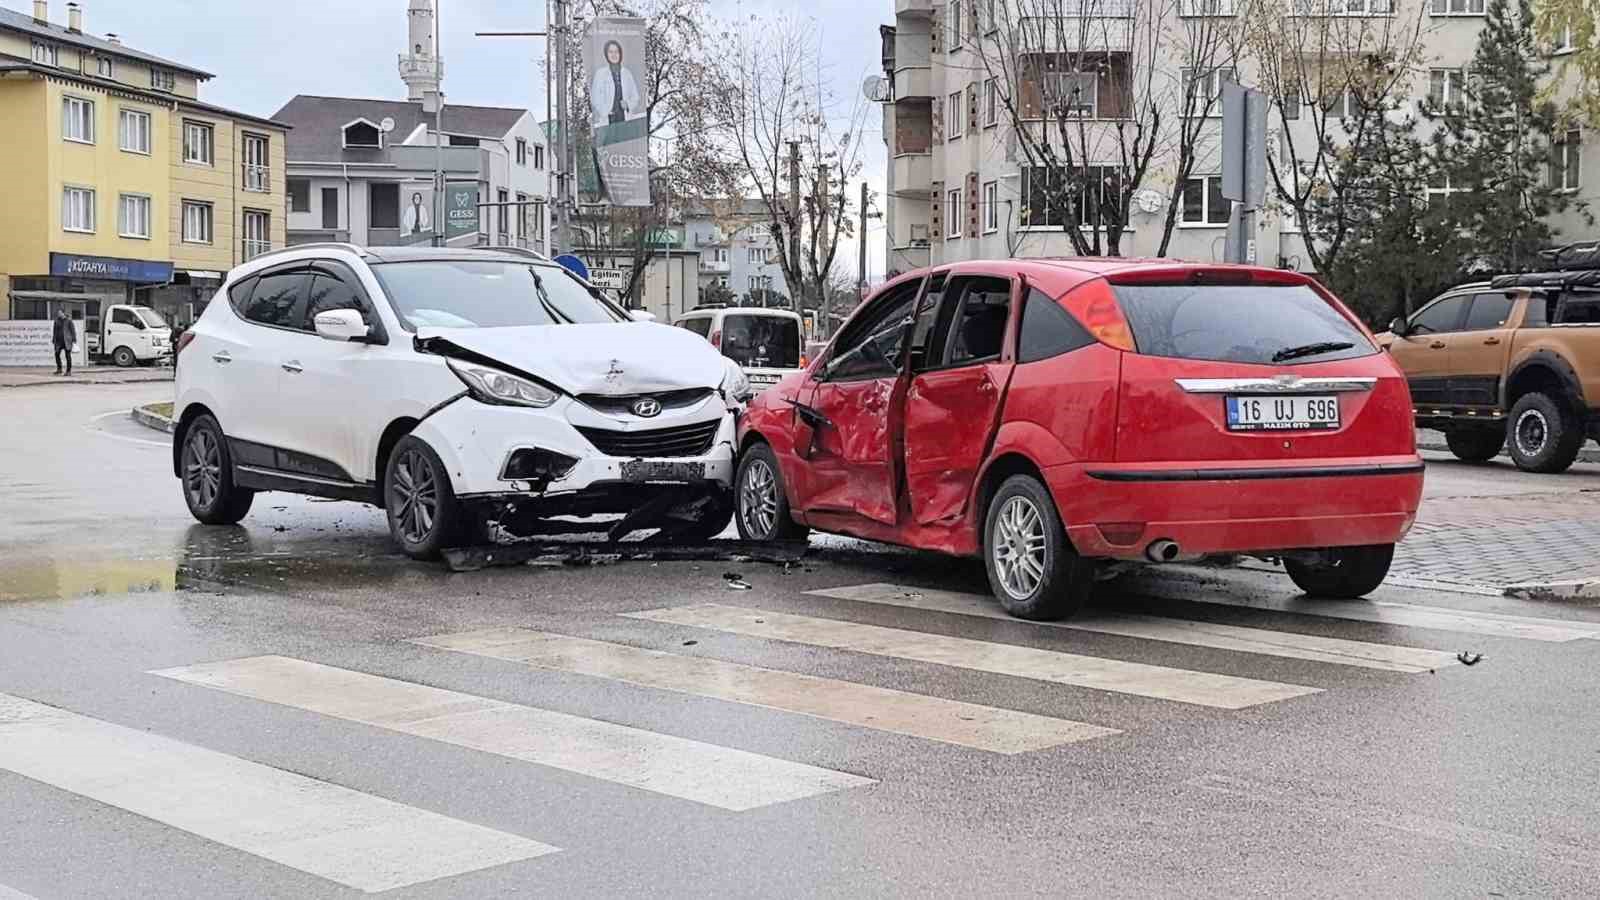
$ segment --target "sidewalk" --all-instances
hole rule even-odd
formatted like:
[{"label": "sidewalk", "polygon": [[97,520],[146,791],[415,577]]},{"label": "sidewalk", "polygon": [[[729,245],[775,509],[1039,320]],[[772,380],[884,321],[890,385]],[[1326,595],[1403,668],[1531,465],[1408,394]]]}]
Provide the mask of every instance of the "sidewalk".
[{"label": "sidewalk", "polygon": [[175,369],[161,366],[125,368],[92,365],[75,368],[70,376],[56,375],[51,367],[0,367],[0,388],[58,384],[114,384],[173,381]]}]

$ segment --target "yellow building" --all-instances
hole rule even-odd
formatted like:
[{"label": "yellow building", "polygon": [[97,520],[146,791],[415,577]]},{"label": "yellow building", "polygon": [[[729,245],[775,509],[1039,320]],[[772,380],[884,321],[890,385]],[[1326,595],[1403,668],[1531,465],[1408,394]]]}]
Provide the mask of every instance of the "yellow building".
[{"label": "yellow building", "polygon": [[49,22],[49,3],[36,0],[32,16],[0,6],[0,159],[6,174],[0,181],[0,318],[45,319],[64,306],[93,333],[104,304],[131,302],[153,305],[183,325],[199,312],[198,304],[234,264],[284,243],[284,125],[203,103],[198,97],[199,86],[211,74],[126,47],[113,34],[101,39],[84,33],[82,10],[68,2],[66,24]]}]

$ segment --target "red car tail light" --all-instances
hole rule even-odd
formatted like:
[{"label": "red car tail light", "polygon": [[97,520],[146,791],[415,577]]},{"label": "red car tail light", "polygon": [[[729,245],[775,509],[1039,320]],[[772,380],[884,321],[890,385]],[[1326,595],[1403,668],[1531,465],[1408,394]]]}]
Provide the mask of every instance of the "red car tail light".
[{"label": "red car tail light", "polygon": [[178,356],[195,338],[195,333],[191,330],[186,330],[179,335],[177,342],[174,347],[174,365]]},{"label": "red car tail light", "polygon": [[1084,326],[1095,339],[1106,345],[1123,351],[1132,352],[1136,349],[1131,330],[1110,286],[1105,280],[1097,279],[1080,286],[1064,295],[1063,302],[1068,311]]},{"label": "red car tail light", "polygon": [[1164,266],[1111,273],[1106,279],[1110,284],[1132,285],[1248,285],[1290,285],[1311,283],[1311,279],[1297,271],[1229,266]]},{"label": "red car tail light", "polygon": [[715,348],[720,349],[720,344],[722,336],[721,329],[711,332],[709,340],[710,344]]}]

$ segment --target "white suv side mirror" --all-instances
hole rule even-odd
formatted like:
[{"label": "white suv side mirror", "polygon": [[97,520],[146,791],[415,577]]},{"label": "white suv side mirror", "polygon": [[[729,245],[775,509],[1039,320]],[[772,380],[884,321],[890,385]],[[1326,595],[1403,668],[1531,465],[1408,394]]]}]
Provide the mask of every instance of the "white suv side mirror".
[{"label": "white suv side mirror", "polygon": [[644,322],[653,322],[657,321],[657,317],[652,313],[648,311],[639,309],[629,311],[629,315],[633,321]]},{"label": "white suv side mirror", "polygon": [[347,341],[363,339],[369,336],[370,328],[362,319],[360,312],[349,309],[336,309],[318,313],[314,318],[314,324],[317,334],[326,339],[334,341]]}]

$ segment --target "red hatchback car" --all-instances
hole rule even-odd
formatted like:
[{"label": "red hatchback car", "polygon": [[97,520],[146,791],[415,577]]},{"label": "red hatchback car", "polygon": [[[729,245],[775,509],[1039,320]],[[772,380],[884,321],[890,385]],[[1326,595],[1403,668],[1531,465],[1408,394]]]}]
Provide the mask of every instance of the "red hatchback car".
[{"label": "red hatchback car", "polygon": [[863,303],[816,362],[755,397],[741,423],[736,523],[745,539],[795,539],[814,529],[961,555],[983,555],[993,591],[1012,615],[1040,620],[1070,615],[1088,598],[1099,560],[1179,561],[1221,554],[1281,558],[1295,584],[1313,596],[1354,598],[1378,588],[1418,509],[1423,481],[1406,378],[1346,307],[1304,275],[1270,269],[1139,260],[1042,259],[969,262],[909,273],[890,282]]}]

